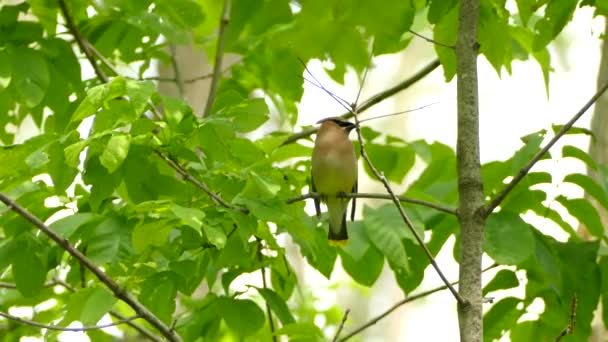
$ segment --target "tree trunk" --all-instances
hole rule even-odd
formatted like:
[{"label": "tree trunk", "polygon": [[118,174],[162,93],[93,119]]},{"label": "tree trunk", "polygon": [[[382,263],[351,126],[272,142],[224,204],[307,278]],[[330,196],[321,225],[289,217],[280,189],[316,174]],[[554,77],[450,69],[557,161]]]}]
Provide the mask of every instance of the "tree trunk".
[{"label": "tree trunk", "polygon": [[477,55],[479,46],[477,42],[477,26],[479,7],[479,0],[461,0],[459,10],[459,20],[456,50],[457,62],[457,107],[458,117],[457,162],[459,201],[459,221],[461,229],[460,250],[459,292],[468,303],[458,307],[460,338],[462,342],[481,342],[483,338],[481,271],[481,259],[483,251],[484,230],[483,201],[483,187],[480,162],[479,145],[478,79],[477,74]]}]

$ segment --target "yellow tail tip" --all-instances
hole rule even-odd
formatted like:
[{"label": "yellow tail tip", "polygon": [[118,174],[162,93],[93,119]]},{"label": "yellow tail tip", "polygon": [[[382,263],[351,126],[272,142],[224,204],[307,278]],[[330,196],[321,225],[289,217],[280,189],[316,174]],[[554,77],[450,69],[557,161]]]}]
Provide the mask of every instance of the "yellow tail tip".
[{"label": "yellow tail tip", "polygon": [[347,245],[349,241],[348,239],[342,240],[330,240],[332,239],[328,240],[328,244],[331,246],[340,247],[345,246]]}]

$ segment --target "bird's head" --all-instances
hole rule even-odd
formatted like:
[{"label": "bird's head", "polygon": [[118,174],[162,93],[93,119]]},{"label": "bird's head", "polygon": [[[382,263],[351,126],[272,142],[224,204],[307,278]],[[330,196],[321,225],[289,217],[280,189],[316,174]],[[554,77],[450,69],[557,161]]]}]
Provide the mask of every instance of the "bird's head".
[{"label": "bird's head", "polygon": [[327,125],[334,125],[341,128],[348,134],[351,130],[355,128],[356,126],[354,123],[344,120],[338,117],[330,117],[321,120],[317,122],[318,124]]}]

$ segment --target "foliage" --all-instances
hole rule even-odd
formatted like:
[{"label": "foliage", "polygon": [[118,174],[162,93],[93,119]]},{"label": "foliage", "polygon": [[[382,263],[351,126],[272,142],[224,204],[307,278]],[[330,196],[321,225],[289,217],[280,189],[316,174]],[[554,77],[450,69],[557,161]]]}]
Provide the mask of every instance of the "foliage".
[{"label": "foliage", "polygon": [[[276,333],[294,340],[318,341],[340,324],[341,314],[337,308],[319,312],[312,304],[315,293],[294,294],[300,285],[286,252],[291,240],[308,263],[329,279],[338,258],[347,274],[362,286],[373,286],[387,262],[404,294],[418,288],[429,263],[391,204],[363,208],[363,219],[350,224],[351,243],[342,249],[328,246],[324,223],[305,213],[303,201],[287,205],[285,200],[303,192],[308,182],[310,149],[307,144],[280,145],[291,132],[277,131],[253,141],[246,135],[268,122],[271,107],[292,126],[297,118],[296,105],[302,96],[303,68],[296,58],[331,60],[334,67],[325,71],[341,83],[348,67],[360,72],[368,65],[368,42],[373,36],[375,55],[405,50],[412,36],[407,32],[416,17],[426,17],[436,42],[455,44],[458,0],[391,0],[233,1],[224,51],[243,57],[221,81],[211,116],[201,120],[183,100],[159,95],[155,83],[141,78],[154,62],[171,63],[166,45],[192,43],[214,56],[222,1],[208,0],[142,0],[68,1],[68,9],[87,40],[114,65],[129,65],[134,74],[121,76],[102,66],[112,81],[105,83],[81,69],[80,54],[55,1],[29,0],[0,6],[0,188],[77,248],[170,327],[176,321],[176,329],[186,341],[229,339],[261,340],[270,338],[265,307],[278,319]],[[576,329],[568,341],[587,341],[593,312],[608,284],[608,263],[603,251],[604,230],[596,210],[586,199],[547,196],[547,187],[564,182],[576,184],[608,209],[608,180],[605,166],[593,164],[586,153],[568,145],[551,158],[576,158],[605,176],[600,183],[579,173],[555,180],[546,172],[531,172],[488,219],[485,252],[499,264],[506,265],[485,288],[484,294],[520,285],[515,270],[526,272],[525,298],[503,297],[485,314],[485,340],[494,340],[509,331],[514,341],[539,340],[556,336],[568,324],[571,297],[578,296]],[[0,312],[13,307],[33,307],[53,298],[53,307],[35,311],[32,320],[64,326],[76,321],[93,326],[110,310],[128,315],[133,313],[75,260],[15,213],[0,205],[0,280],[16,284],[16,289],[0,289]],[[548,44],[562,31],[578,5],[594,6],[599,16],[608,13],[603,1],[516,0],[518,13],[511,13],[500,0],[481,0],[479,49],[500,75],[503,67],[510,73],[513,60],[536,59],[548,85],[551,68]],[[368,129],[363,130],[370,158],[391,182],[400,183],[415,164],[423,169],[403,195],[456,207],[457,201],[456,157],[452,148],[436,142],[408,141]],[[545,132],[530,135],[510,159],[483,164],[484,190],[492,197],[540,148]],[[425,233],[430,251],[436,255],[450,236],[459,237],[456,217],[425,206],[406,206],[419,232]],[[9,322],[0,328],[5,341],[39,335],[55,341],[58,333]],[[230,204],[223,207],[173,169],[158,153],[168,156]],[[522,215],[534,213],[569,234],[568,241],[558,241],[538,229]],[[435,46],[447,81],[455,75],[456,58],[452,48]],[[585,225],[595,240],[582,241],[556,208],[563,208]],[[250,286],[246,291],[235,289],[235,280],[258,276],[262,268],[269,274],[270,286]],[[545,310],[534,323],[519,320],[537,297],[545,303]],[[31,120],[36,132],[24,140],[15,134]],[[44,286],[55,277],[64,277],[70,290]],[[87,333],[92,341],[107,341],[113,337],[100,331]],[[149,104],[162,109],[162,119],[152,117]],[[325,327],[313,325],[318,315],[325,317]],[[252,97],[254,90],[263,90],[264,97]],[[128,336],[137,331],[120,326]]]}]

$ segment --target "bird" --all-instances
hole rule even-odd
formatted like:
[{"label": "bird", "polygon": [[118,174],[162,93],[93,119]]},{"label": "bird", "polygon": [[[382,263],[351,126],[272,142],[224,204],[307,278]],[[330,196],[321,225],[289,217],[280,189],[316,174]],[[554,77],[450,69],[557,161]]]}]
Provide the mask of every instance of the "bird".
[{"label": "bird", "polygon": [[[311,158],[311,192],[320,193],[320,198],[314,198],[315,209],[317,217],[320,217],[320,201],[326,203],[328,209],[329,217],[328,243],[333,246],[345,246],[348,242],[348,236],[346,224],[346,214],[350,198],[339,197],[340,194],[357,192],[358,174],[358,163],[353,143],[349,140],[349,134],[356,124],[334,117],[329,117],[316,122],[321,125],[317,134]],[[354,220],[356,199],[352,198],[351,220]]]}]

